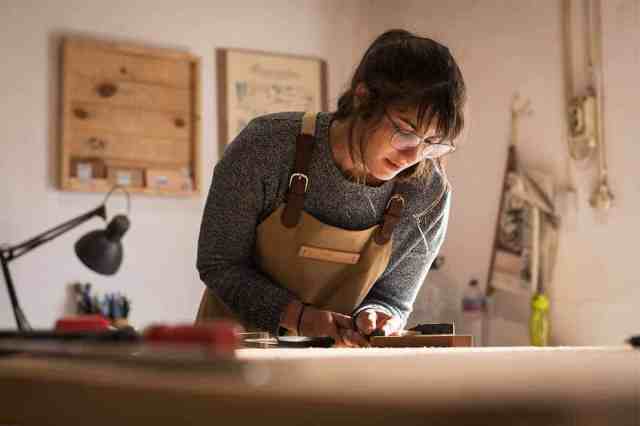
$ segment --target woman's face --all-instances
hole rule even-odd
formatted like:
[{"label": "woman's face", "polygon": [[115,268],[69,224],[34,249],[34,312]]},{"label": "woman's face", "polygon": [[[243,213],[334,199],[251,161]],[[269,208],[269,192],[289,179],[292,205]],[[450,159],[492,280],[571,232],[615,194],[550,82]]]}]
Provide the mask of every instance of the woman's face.
[{"label": "woman's face", "polygon": [[415,133],[419,138],[436,137],[434,124],[429,129],[423,128],[417,130],[417,111],[415,107],[405,109],[388,109],[378,126],[371,130],[368,135],[363,156],[365,164],[369,171],[368,180],[375,184],[390,180],[403,171],[411,167],[424,159],[421,146],[401,151],[392,146],[391,139],[398,130],[407,133]]}]

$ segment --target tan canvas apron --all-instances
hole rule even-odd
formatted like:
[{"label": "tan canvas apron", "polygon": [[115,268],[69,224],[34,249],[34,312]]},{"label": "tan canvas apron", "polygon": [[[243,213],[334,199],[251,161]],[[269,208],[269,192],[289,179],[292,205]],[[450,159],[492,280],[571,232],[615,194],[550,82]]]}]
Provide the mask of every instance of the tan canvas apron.
[{"label": "tan canvas apron", "polygon": [[[291,290],[301,301],[322,309],[348,314],[358,307],[387,266],[391,254],[393,229],[399,221],[405,200],[396,193],[390,198],[382,223],[364,230],[351,231],[325,224],[302,210],[305,194],[311,183],[306,175],[313,148],[316,118],[315,114],[305,114],[301,132],[296,143],[296,158],[287,196],[287,202],[282,204],[257,227],[256,259],[261,271],[278,284]],[[204,291],[197,316],[197,321],[223,317],[238,319],[213,291],[208,288]],[[246,329],[252,328],[245,324]]]}]

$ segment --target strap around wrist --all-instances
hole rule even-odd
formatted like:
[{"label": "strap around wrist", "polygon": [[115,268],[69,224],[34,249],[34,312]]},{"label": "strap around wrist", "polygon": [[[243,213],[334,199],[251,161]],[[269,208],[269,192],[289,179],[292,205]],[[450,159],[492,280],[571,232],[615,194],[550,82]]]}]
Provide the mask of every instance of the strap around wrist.
[{"label": "strap around wrist", "polygon": [[301,330],[302,320],[305,309],[307,306],[311,306],[309,304],[302,302],[301,301],[301,306],[298,317],[296,331],[298,336],[302,335]]}]

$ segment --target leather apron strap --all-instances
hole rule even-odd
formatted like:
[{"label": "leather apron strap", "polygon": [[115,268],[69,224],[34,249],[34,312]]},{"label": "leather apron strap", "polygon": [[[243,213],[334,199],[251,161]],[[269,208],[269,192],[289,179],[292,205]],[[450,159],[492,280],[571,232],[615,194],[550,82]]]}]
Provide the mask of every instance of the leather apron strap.
[{"label": "leather apron strap", "polygon": [[314,144],[314,138],[316,123],[316,114],[310,113],[305,113],[303,117],[301,131],[297,138],[293,172],[290,177],[288,190],[286,198],[286,205],[282,215],[282,224],[288,228],[293,228],[299,223],[301,212],[304,206],[304,197],[309,185],[308,168],[313,150]]},{"label": "leather apron strap", "polygon": [[400,221],[402,216],[402,211],[405,206],[405,200],[397,191],[395,184],[394,186],[394,192],[387,205],[384,216],[382,225],[374,235],[374,240],[378,245],[383,245],[391,239],[395,228]]}]

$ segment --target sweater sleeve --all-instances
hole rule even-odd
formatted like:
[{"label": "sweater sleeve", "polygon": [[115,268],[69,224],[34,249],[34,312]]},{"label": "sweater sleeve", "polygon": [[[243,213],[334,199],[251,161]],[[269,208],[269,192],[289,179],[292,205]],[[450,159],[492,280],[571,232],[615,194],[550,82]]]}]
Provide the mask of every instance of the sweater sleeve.
[{"label": "sweater sleeve", "polygon": [[229,146],[215,168],[203,215],[198,242],[197,267],[202,280],[245,324],[277,334],[281,313],[287,304],[295,297],[290,291],[274,282],[258,270],[254,258],[257,225],[265,209],[265,190],[273,165],[273,153],[267,152],[269,145],[273,143],[269,140],[268,124],[254,119]]},{"label": "sweater sleeve", "polygon": [[437,256],[443,243],[447,228],[451,201],[451,192],[447,191],[443,198],[434,209],[436,214],[422,217],[414,217],[415,224],[409,232],[405,251],[398,256],[372,288],[360,306],[353,312],[354,316],[366,309],[373,309],[381,311],[393,316],[401,318],[404,326],[412,310],[415,299],[428,274],[431,265]]}]

